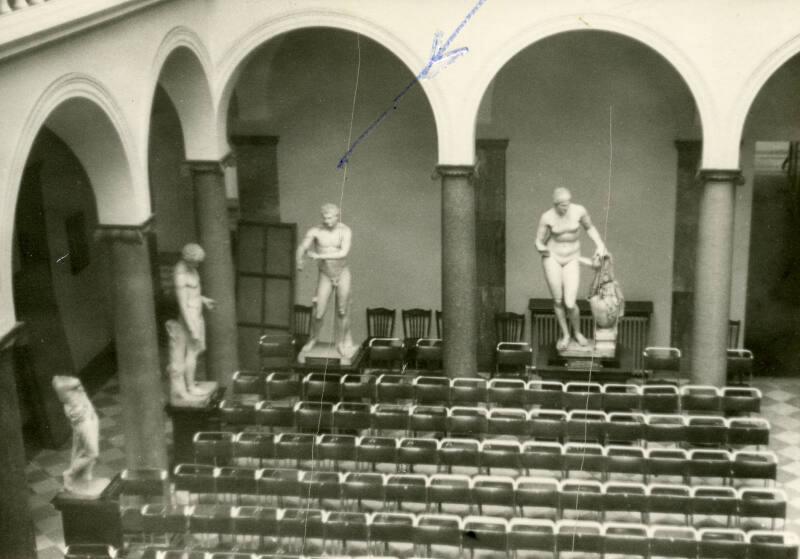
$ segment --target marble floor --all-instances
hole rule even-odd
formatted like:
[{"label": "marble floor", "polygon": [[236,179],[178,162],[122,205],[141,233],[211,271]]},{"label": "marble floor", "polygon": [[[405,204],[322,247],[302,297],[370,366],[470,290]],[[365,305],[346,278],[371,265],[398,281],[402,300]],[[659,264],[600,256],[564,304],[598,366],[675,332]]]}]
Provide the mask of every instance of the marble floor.
[{"label": "marble floor", "polygon": [[[762,416],[771,422],[771,440],[770,449],[778,455],[780,463],[778,478],[778,486],[786,491],[788,503],[786,529],[793,531],[800,537],[800,378],[762,378],[756,378],[754,385],[763,391]],[[41,450],[33,456],[26,468],[29,490],[29,503],[36,530],[36,546],[39,559],[55,559],[63,556],[64,546],[60,515],[50,503],[61,487],[61,474],[69,465],[70,448],[68,443],[60,450]],[[119,389],[116,378],[112,378],[92,398],[100,420],[101,438],[101,455],[95,469],[96,476],[112,477],[124,468],[123,438],[120,414]],[[171,427],[168,421],[168,438]]]}]

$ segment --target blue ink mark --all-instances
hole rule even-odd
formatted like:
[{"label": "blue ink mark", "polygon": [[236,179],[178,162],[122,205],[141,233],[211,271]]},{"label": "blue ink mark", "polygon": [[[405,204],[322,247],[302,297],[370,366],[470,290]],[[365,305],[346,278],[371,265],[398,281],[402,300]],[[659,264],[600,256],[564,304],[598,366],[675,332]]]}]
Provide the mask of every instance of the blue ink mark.
[{"label": "blue ink mark", "polygon": [[425,66],[393,99],[390,107],[383,111],[353,142],[337,164],[337,169],[342,169],[348,162],[357,146],[394,111],[398,109],[399,103],[408,92],[423,79],[431,79],[444,69],[469,52],[468,47],[463,47],[452,50],[447,50],[460,33],[487,0],[479,0],[466,15],[444,43],[440,44],[443,35],[441,31],[437,31],[434,35],[429,59]]}]

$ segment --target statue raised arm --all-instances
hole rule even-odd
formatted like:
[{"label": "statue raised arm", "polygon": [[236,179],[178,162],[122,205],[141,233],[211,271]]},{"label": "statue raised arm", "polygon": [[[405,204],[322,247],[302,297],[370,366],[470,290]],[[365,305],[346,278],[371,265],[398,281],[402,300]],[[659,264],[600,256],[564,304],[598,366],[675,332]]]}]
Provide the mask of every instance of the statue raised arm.
[{"label": "statue raised arm", "polygon": [[296,264],[298,270],[302,270],[305,256],[317,262],[319,274],[314,301],[314,312],[312,329],[310,338],[301,351],[309,352],[317,343],[331,293],[335,290],[336,323],[337,322],[335,346],[339,354],[349,358],[356,352],[357,348],[353,342],[350,326],[350,313],[352,280],[347,261],[352,241],[352,232],[348,226],[340,222],[340,210],[335,204],[326,204],[321,207],[321,224],[310,228],[296,251]]}]

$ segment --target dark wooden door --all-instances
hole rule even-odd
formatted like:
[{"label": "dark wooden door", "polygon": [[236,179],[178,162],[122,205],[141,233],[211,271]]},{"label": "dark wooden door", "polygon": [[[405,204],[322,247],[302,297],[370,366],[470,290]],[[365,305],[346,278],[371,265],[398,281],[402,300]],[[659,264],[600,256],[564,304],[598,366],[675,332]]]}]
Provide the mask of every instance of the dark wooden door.
[{"label": "dark wooden door", "polygon": [[[477,356],[479,370],[486,371],[493,368],[496,339],[494,319],[495,313],[506,311],[506,276],[505,272],[506,260],[505,234],[506,220],[506,151],[509,140],[499,139],[480,139],[476,141],[477,165],[475,182],[476,196],[476,240],[478,299],[478,339]],[[517,312],[524,312],[523,308]]]},{"label": "dark wooden door", "polygon": [[682,367],[689,368],[690,358],[694,304],[694,287],[698,230],[699,208],[702,191],[702,185],[697,177],[702,150],[701,141],[675,141],[678,154],[673,267],[673,284],[671,318],[671,345],[680,349],[683,355]]},{"label": "dark wooden door", "polygon": [[296,246],[296,224],[272,223],[261,220],[246,220],[240,220],[238,227],[236,256],[237,308],[240,364],[243,369],[259,369],[258,340],[262,334],[290,332],[293,307],[295,274],[294,253]]}]

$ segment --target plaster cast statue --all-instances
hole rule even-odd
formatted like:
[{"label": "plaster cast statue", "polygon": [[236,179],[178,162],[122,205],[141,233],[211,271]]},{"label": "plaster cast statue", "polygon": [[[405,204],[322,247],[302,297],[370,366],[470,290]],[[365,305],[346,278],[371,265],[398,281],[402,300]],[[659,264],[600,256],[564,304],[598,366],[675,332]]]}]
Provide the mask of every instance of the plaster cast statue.
[{"label": "plaster cast statue", "polygon": [[72,450],[70,466],[63,474],[63,481],[64,489],[78,496],[87,497],[98,497],[107,484],[109,480],[105,478],[93,478],[93,469],[99,454],[99,422],[93,406],[86,394],[80,381],[77,377],[56,375],[52,379],[52,385],[64,407],[64,411],[71,424],[73,433],[72,440]]},{"label": "plaster cast statue", "polygon": [[607,253],[601,258],[597,259],[596,274],[591,286],[588,298],[596,328],[611,329],[616,327],[619,319],[624,315],[624,298],[619,284],[614,278],[612,255]]},{"label": "plaster cast statue", "polygon": [[296,252],[297,269],[302,271],[306,255],[317,262],[319,273],[314,305],[313,323],[309,340],[302,349],[303,353],[309,351],[317,344],[331,292],[335,290],[336,328],[335,346],[340,355],[350,357],[358,350],[353,341],[350,327],[351,275],[346,259],[350,251],[352,236],[350,228],[340,222],[340,210],[335,204],[324,204],[321,208],[322,224],[309,229]]},{"label": "plaster cast statue", "polygon": [[584,228],[595,245],[595,259],[601,258],[606,252],[606,248],[597,230],[593,225],[586,209],[582,206],[571,202],[571,192],[565,188],[555,188],[553,195],[553,207],[545,212],[541,217],[536,235],[535,246],[541,255],[546,281],[553,298],[555,313],[562,335],[555,345],[560,352],[566,350],[572,338],[581,346],[588,346],[588,340],[581,334],[579,324],[579,310],[576,303],[580,279],[580,264],[592,265],[592,260],[580,256],[580,228]]},{"label": "plaster cast statue", "polygon": [[198,244],[190,243],[183,247],[181,260],[176,264],[173,274],[175,292],[180,314],[177,320],[167,320],[166,327],[169,337],[169,357],[168,372],[170,379],[170,400],[174,403],[185,402],[207,397],[209,389],[199,386],[195,379],[198,358],[205,350],[205,325],[203,315],[203,307],[210,310],[214,309],[214,301],[207,297],[202,296],[198,266],[204,261],[205,253]]}]

